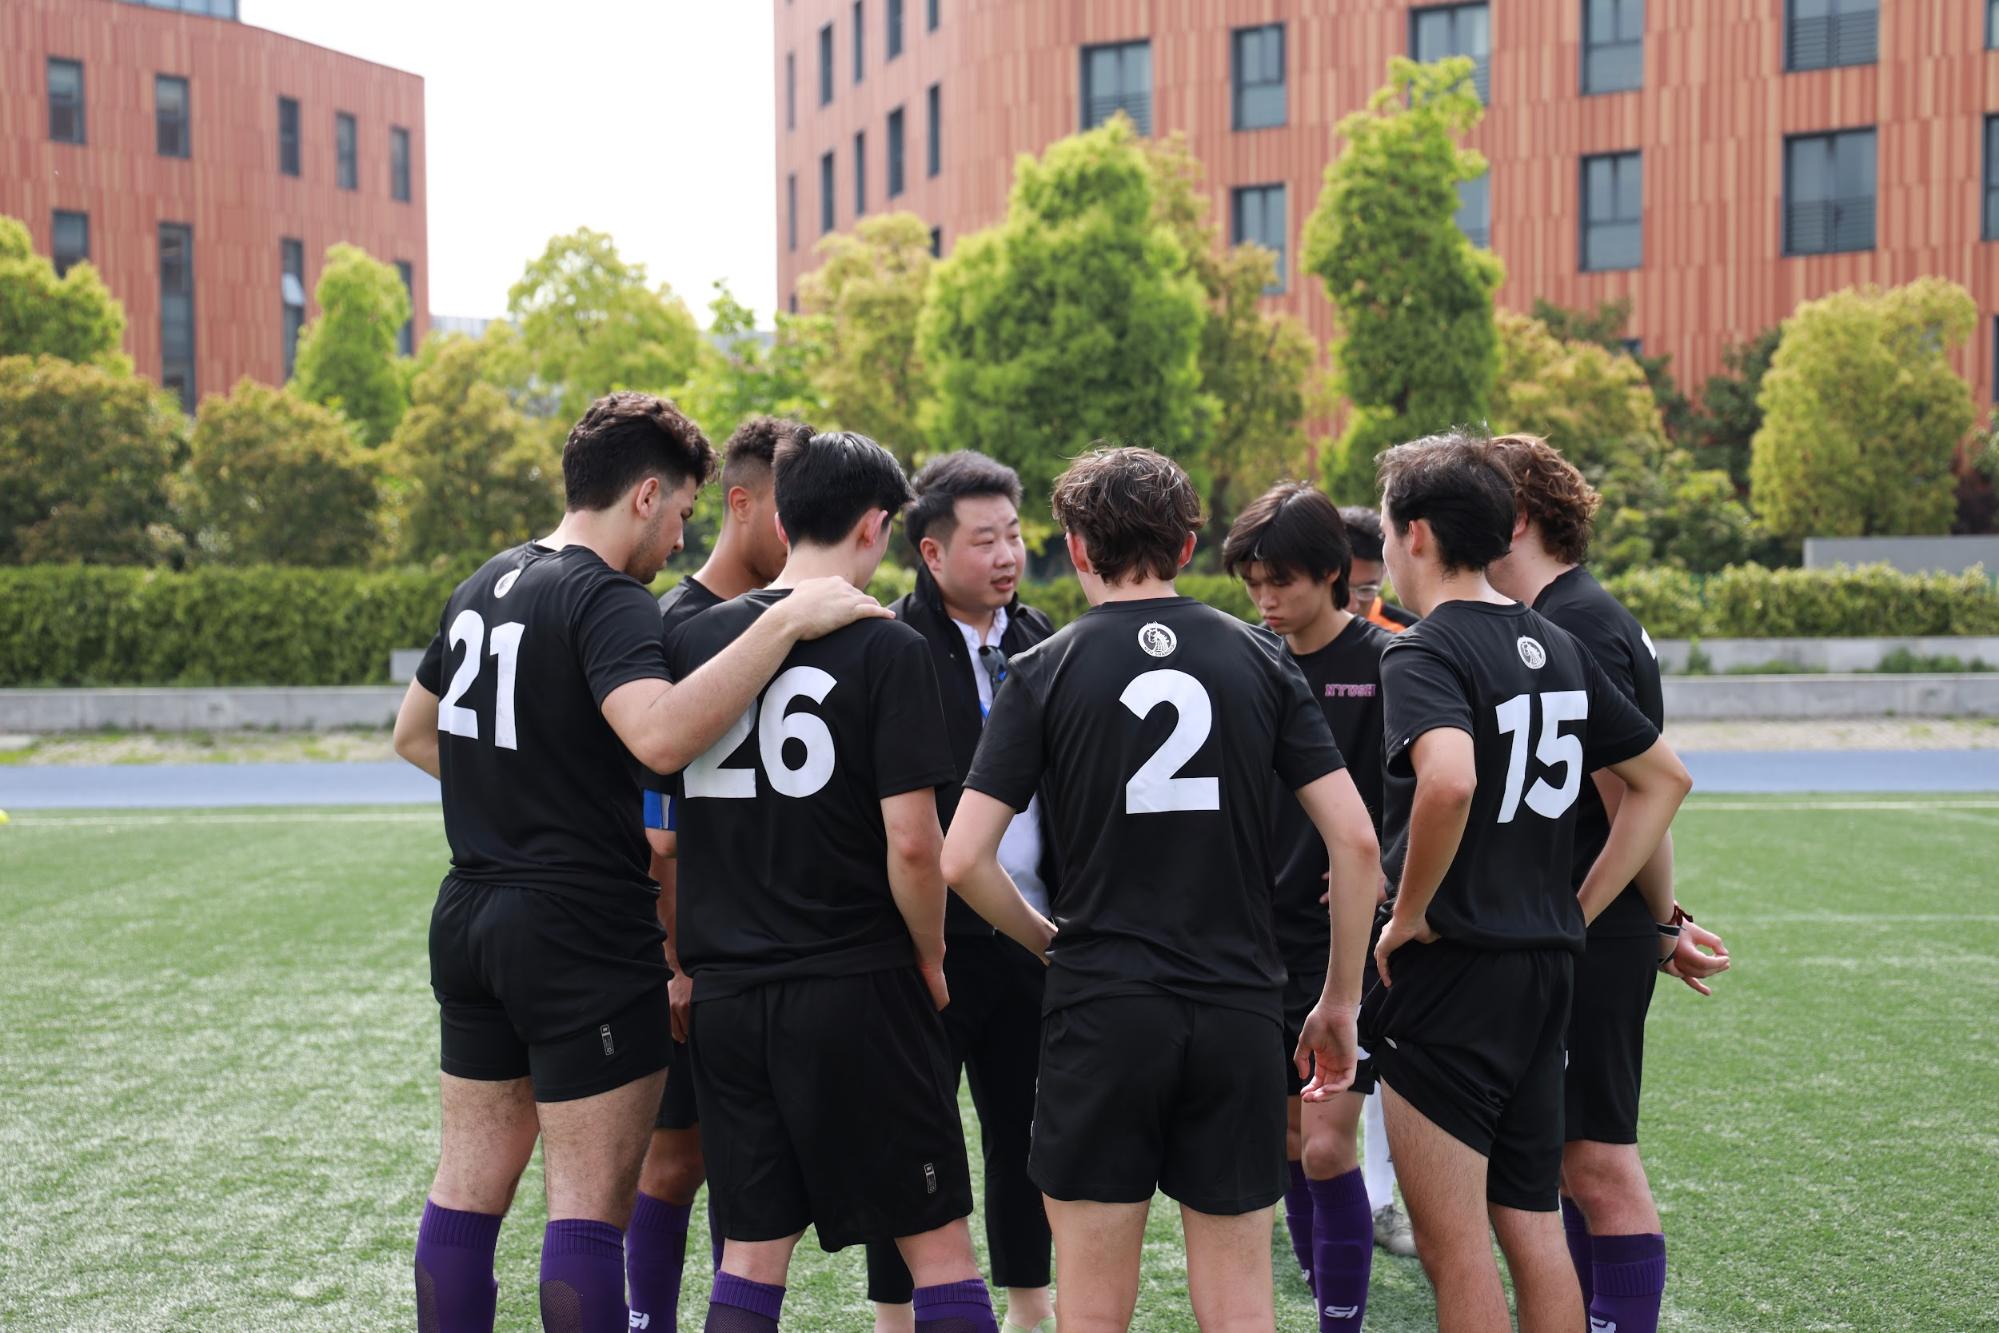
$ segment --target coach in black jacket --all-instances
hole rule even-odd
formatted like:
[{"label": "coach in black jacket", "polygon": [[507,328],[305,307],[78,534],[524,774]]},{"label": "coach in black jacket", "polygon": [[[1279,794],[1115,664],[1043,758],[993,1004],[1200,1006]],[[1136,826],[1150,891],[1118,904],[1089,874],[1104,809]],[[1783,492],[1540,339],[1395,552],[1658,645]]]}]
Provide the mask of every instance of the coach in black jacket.
[{"label": "coach in black jacket", "polygon": [[[1017,512],[1022,486],[1014,470],[973,451],[936,458],[915,477],[916,501],[905,512],[906,533],[920,561],[916,589],[891,607],[896,617],[922,632],[932,651],[950,745],[960,781],[969,771],[993,694],[1005,677],[1007,659],[1054,633],[1048,616],[1019,602],[1016,589],[1026,561]],[[985,1215],[993,1286],[1008,1288],[1007,1326],[1030,1329],[1054,1314],[1050,1293],[1050,1234],[1040,1194],[1026,1174],[1038,1054],[1044,965],[995,931],[954,894],[947,903],[945,966],[952,1002],[942,1013],[955,1056],[966,1071],[981,1124],[985,1171]],[[1039,798],[1015,820],[1001,847],[1001,859],[1027,899],[1046,915],[1055,884],[1053,845]],[[869,1245],[869,1297],[877,1303],[877,1330],[911,1328],[911,1279],[892,1243]],[[961,795],[957,783],[935,789],[940,823],[948,827]]]}]

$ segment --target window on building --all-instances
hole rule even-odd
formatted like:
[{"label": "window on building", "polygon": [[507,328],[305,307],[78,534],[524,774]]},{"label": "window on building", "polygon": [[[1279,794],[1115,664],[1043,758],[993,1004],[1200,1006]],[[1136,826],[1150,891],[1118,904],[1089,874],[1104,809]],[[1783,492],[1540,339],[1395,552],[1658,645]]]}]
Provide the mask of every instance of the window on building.
[{"label": "window on building", "polygon": [[785,64],[785,109],[786,131],[794,131],[796,127],[796,68],[795,53],[787,52]]},{"label": "window on building", "polygon": [[83,65],[80,61],[52,58],[47,61],[49,137],[51,141],[76,144],[86,144],[86,126]]},{"label": "window on building", "polygon": [[866,144],[864,132],[857,132],[853,137],[855,214],[857,219],[867,211]]},{"label": "window on building", "polygon": [[163,223],[158,226],[158,265],[161,304],[162,386],[176,394],[184,410],[192,415],[196,406],[194,294],[194,259],[192,249],[192,227],[185,224]]},{"label": "window on building", "polygon": [[856,84],[862,82],[864,75],[864,11],[863,0],[853,0],[852,9],[852,77]]},{"label": "window on building", "polygon": [[904,156],[905,150],[905,120],[903,108],[899,107],[889,113],[887,120],[887,194],[890,199],[900,196],[905,188]]},{"label": "window on building", "polygon": [[1868,250],[1875,246],[1876,186],[1876,135],[1872,128],[1786,139],[1785,156],[1784,250],[1789,256]]},{"label": "window on building", "polygon": [[926,154],[926,171],[928,176],[935,177],[941,173],[941,85],[932,83],[926,92],[928,131]]},{"label": "window on building", "polygon": [[1231,192],[1231,244],[1257,244],[1273,252],[1277,259],[1274,282],[1265,288],[1267,294],[1282,293],[1287,287],[1287,253],[1286,186],[1282,183],[1238,188]]},{"label": "window on building", "polygon": [[1282,126],[1286,123],[1285,30],[1282,23],[1236,29],[1231,33],[1232,95],[1233,128],[1238,131]]},{"label": "window on building", "polygon": [[1621,338],[1619,342],[1620,347],[1624,353],[1635,360],[1643,356],[1643,338]]},{"label": "window on building", "polygon": [[1583,0],[1583,42],[1581,91],[1588,95],[1641,89],[1643,82],[1643,43],[1645,16],[1644,0]]},{"label": "window on building", "polygon": [[351,191],[358,189],[358,139],[356,118],[349,113],[336,113],[336,183],[338,188]]},{"label": "window on building", "polygon": [[941,258],[942,242],[942,232],[941,227],[931,227],[930,232],[930,253],[933,259]]},{"label": "window on building", "polygon": [[1984,179],[1982,235],[1985,240],[1999,240],[1999,115],[1987,115],[1984,122]]},{"label": "window on building", "polygon": [[820,157],[820,231],[822,235],[831,233],[835,226],[835,167],[834,154],[829,151]]},{"label": "window on building", "polygon": [[390,130],[390,183],[392,199],[401,202],[408,202],[411,196],[410,147],[409,132],[403,128],[393,126]]},{"label": "window on building", "polygon": [[300,112],[298,100],[287,97],[279,97],[278,105],[279,170],[285,175],[297,177],[301,174]]},{"label": "window on building", "polygon": [[52,261],[57,276],[62,277],[73,265],[90,259],[88,214],[58,210],[53,213],[52,244]]},{"label": "window on building", "polygon": [[285,380],[289,381],[294,376],[297,339],[305,321],[306,307],[306,293],[304,283],[304,249],[302,240],[284,237],[281,241],[282,360]]},{"label": "window on building", "polygon": [[940,22],[940,0],[926,0],[926,31],[936,31]]},{"label": "window on building", "polygon": [[188,81],[183,77],[161,74],[155,80],[156,128],[157,155],[176,158],[189,158],[191,151],[190,115]]},{"label": "window on building", "polygon": [[1458,182],[1457,189],[1460,201],[1455,220],[1461,231],[1476,248],[1490,248],[1491,214],[1490,171],[1474,179]]},{"label": "window on building", "polygon": [[414,354],[414,313],[415,303],[413,279],[413,266],[409,261],[397,260],[395,266],[410,302],[410,315],[398,331],[397,342],[399,355],[407,357]]},{"label": "window on building", "polygon": [[787,303],[789,312],[794,315],[799,314],[799,303],[796,291],[794,290],[789,294]]},{"label": "window on building", "polygon": [[885,60],[893,60],[903,52],[904,38],[903,28],[904,18],[904,7],[903,0],[885,0],[886,29],[885,44]]},{"label": "window on building", "polygon": [[786,180],[786,230],[788,251],[795,252],[798,247],[798,197],[796,173],[788,173]]},{"label": "window on building", "polygon": [[1428,63],[1452,56],[1466,56],[1475,62],[1474,83],[1482,101],[1490,103],[1490,24],[1488,3],[1470,3],[1419,8],[1411,11],[1411,51],[1417,62]]},{"label": "window on building", "polygon": [[1787,0],[1785,45],[1787,70],[1793,72],[1876,63],[1878,46],[1878,0]]},{"label": "window on building", "polygon": [[1121,111],[1128,115],[1141,135],[1150,135],[1152,120],[1152,76],[1149,41],[1141,41],[1085,47],[1082,52],[1082,128],[1086,130],[1106,122]]},{"label": "window on building", "polygon": [[1985,44],[1988,49],[1999,49],[1999,0],[1987,0],[1985,32]]},{"label": "window on building", "polygon": [[1583,157],[1581,169],[1581,210],[1580,267],[1585,271],[1602,271],[1638,268],[1642,261],[1642,171],[1639,151]]},{"label": "window on building", "polygon": [[833,25],[829,23],[819,29],[818,40],[819,105],[824,106],[831,104],[834,92],[833,56]]}]

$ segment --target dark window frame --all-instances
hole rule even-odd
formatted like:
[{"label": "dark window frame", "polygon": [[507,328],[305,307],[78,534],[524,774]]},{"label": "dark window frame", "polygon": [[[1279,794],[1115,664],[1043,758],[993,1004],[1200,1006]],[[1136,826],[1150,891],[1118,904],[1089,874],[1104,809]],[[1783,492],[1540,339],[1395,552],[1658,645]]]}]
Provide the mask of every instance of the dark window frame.
[{"label": "dark window frame", "polygon": [[[1798,0],[1784,0],[1783,67],[1786,73],[1875,65],[1879,60],[1879,0],[1823,0],[1831,12],[1826,16],[1801,18],[1797,13]],[[1823,24],[1823,28],[1802,26],[1808,24]]]},{"label": "dark window frame", "polygon": [[1999,0],[1987,0],[1985,35],[1985,47],[1989,50],[1999,49]]},{"label": "dark window frame", "polygon": [[852,0],[852,82],[857,85],[863,82],[865,73],[865,42],[864,37],[865,27],[864,0]]},{"label": "dark window frame", "polygon": [[414,270],[412,261],[397,259],[393,263],[402,282],[409,300],[410,315],[397,332],[398,355],[405,357],[413,356],[415,352],[414,331],[415,298],[414,293]]},{"label": "dark window frame", "polygon": [[818,105],[822,107],[830,105],[833,101],[836,82],[833,72],[834,53],[833,24],[829,22],[820,27],[818,34],[819,78],[819,98]]},{"label": "dark window frame", "polygon": [[301,109],[298,99],[280,95],[278,105],[279,169],[281,174],[295,178],[302,176],[302,150]]},{"label": "dark window frame", "polygon": [[794,254],[798,247],[797,173],[787,173],[787,251]]},{"label": "dark window frame", "polygon": [[[1619,21],[1628,16],[1627,5],[1636,7],[1638,37],[1632,38],[1612,35],[1609,39],[1595,34],[1592,16],[1597,0],[1580,0],[1582,8],[1582,45],[1579,76],[1579,90],[1582,95],[1592,96],[1642,90],[1646,16],[1645,0],[1611,0],[1617,6]],[[1601,66],[1610,65],[1617,55],[1635,54],[1635,68],[1631,82],[1617,82],[1614,70],[1603,70]]]},{"label": "dark window frame", "polygon": [[942,162],[941,123],[941,83],[932,83],[926,91],[927,130],[926,159],[926,176],[933,179],[941,174]]},{"label": "dark window frame", "polygon": [[[183,160],[190,160],[192,153],[191,110],[191,84],[188,76],[155,73],[155,144],[157,156]],[[175,87],[179,90],[178,115],[171,118],[162,99],[162,91]]]},{"label": "dark window frame", "polygon": [[[1151,137],[1154,81],[1149,37],[1123,41],[1086,45],[1081,48],[1079,70],[1081,117],[1081,129],[1086,131],[1109,121],[1119,110],[1126,113],[1142,136]],[[1092,56],[1105,52],[1115,52],[1119,57],[1119,90],[1114,94],[1098,94],[1093,91],[1091,72]],[[1127,91],[1125,81],[1125,62],[1132,54],[1142,50],[1146,61],[1145,88],[1142,94]],[[1093,108],[1093,103],[1101,105],[1099,115]]]},{"label": "dark window frame", "polygon": [[[1289,236],[1288,185],[1280,181],[1237,187],[1230,190],[1230,242],[1232,246],[1253,242],[1273,252],[1277,260],[1275,282],[1263,289],[1263,295],[1280,295],[1289,290]],[[1267,223],[1270,197],[1275,193],[1279,216],[1277,245],[1269,244],[1267,226],[1262,235],[1251,235],[1245,224],[1246,206],[1254,199],[1260,215]]]},{"label": "dark window frame", "polygon": [[[160,222],[156,230],[160,292],[161,384],[170,388],[179,370],[179,396],[183,410],[192,416],[198,401],[197,366],[198,362],[194,230],[190,223]],[[172,298],[185,298],[185,362],[169,362],[169,351],[175,341],[172,328],[174,302]],[[178,242],[182,257],[181,267],[185,291],[168,288],[167,245],[170,236]]]},{"label": "dark window frame", "polygon": [[940,0],[926,0],[926,31],[933,32],[938,30],[941,20],[941,5]]},{"label": "dark window frame", "polygon": [[884,0],[885,18],[885,62],[896,60],[904,51],[904,0]]},{"label": "dark window frame", "polygon": [[[280,275],[282,360],[285,380],[290,381],[295,373],[297,339],[304,325],[306,309],[306,292],[304,284],[304,242],[297,238],[280,238]],[[299,299],[293,302],[284,288],[287,277],[297,284]]]},{"label": "dark window frame", "polygon": [[405,127],[390,126],[390,194],[393,201],[405,203],[411,201],[411,161],[412,151],[410,133]]},{"label": "dark window frame", "polygon": [[933,259],[941,259],[942,243],[942,229],[941,225],[930,227],[930,253]]},{"label": "dark window frame", "polygon": [[836,201],[835,197],[836,179],[835,154],[829,150],[821,155],[820,166],[821,208],[821,236],[832,233],[836,226]]},{"label": "dark window frame", "polygon": [[[1288,37],[1285,24],[1281,21],[1233,28],[1230,34],[1231,128],[1235,133],[1285,127],[1288,123]],[[1249,40],[1268,38],[1274,34],[1277,50],[1276,80],[1260,79],[1252,83],[1245,78],[1246,46]],[[1277,110],[1275,119],[1263,119],[1249,124],[1248,105],[1252,91],[1273,88],[1277,90]]]},{"label": "dark window frame", "polygon": [[787,132],[796,131],[796,65],[795,52],[787,51],[786,56],[785,111]]},{"label": "dark window frame", "polygon": [[[1492,208],[1491,197],[1491,171],[1489,166],[1487,171],[1478,177],[1458,182],[1456,188],[1459,199],[1459,207],[1454,216],[1454,222],[1475,248],[1491,249]],[[1484,192],[1483,224],[1475,228],[1466,228],[1463,215],[1470,203],[1466,196],[1466,188],[1483,184]]]},{"label": "dark window frame", "polygon": [[[51,246],[51,261],[58,278],[63,277],[76,263],[91,262],[89,215],[87,212],[57,209],[52,212]],[[65,221],[74,222],[81,230],[81,246],[65,248],[62,242]]]},{"label": "dark window frame", "polygon": [[[1780,251],[1783,258],[1849,253],[1864,253],[1878,248],[1878,218],[1880,189],[1877,126],[1860,126],[1784,136],[1782,154],[1782,201]],[[1850,220],[1842,212],[1859,206],[1862,196],[1838,197],[1801,201],[1794,198],[1794,154],[1811,144],[1820,144],[1832,152],[1833,159],[1828,165],[1828,176],[1836,176],[1838,169],[1837,155],[1843,141],[1856,141],[1863,136],[1869,140],[1873,166],[1872,192],[1866,197],[1867,211],[1866,244],[1837,244],[1836,237],[1842,223]],[[1825,226],[1828,243],[1822,248],[1804,248],[1795,236],[1800,218],[1796,210],[1812,204],[1826,210]]]},{"label": "dark window frame", "polygon": [[897,106],[888,113],[886,133],[886,198],[893,199],[900,197],[906,190],[906,119],[904,106]]},{"label": "dark window frame", "polygon": [[1412,58],[1425,64],[1445,56],[1422,57],[1418,37],[1424,16],[1438,14],[1450,14],[1453,28],[1450,46],[1459,46],[1456,26],[1459,19],[1473,10],[1484,10],[1486,30],[1486,53],[1481,56],[1452,50],[1444,55],[1465,54],[1474,62],[1473,84],[1482,102],[1489,107],[1492,103],[1490,66],[1492,42],[1491,7],[1489,0],[1460,0],[1462,2],[1419,6],[1408,10],[1408,49]]},{"label": "dark window frame", "polygon": [[867,182],[866,173],[866,130],[855,131],[853,138],[854,170],[854,212],[857,220],[867,212],[866,193]]},{"label": "dark window frame", "polygon": [[[1580,158],[1578,174],[1579,194],[1578,270],[1586,273],[1632,271],[1643,267],[1643,151],[1634,149],[1584,155]],[[1636,217],[1628,217],[1618,214],[1608,218],[1595,218],[1590,210],[1592,166],[1602,164],[1612,172],[1612,193],[1614,198],[1620,196],[1618,175],[1628,163],[1634,166],[1638,173],[1639,203]],[[1612,228],[1630,228],[1635,230],[1637,238],[1635,254],[1630,263],[1610,262],[1592,263],[1592,231],[1602,232]]]},{"label": "dark window frame", "polygon": [[[49,141],[82,146],[88,144],[87,121],[87,86],[84,62],[80,59],[51,56],[44,63]],[[74,72],[74,95],[72,102],[66,89],[63,95],[63,101],[59,106],[55,75],[59,68]],[[59,125],[59,116],[66,114],[69,118],[69,125]]]},{"label": "dark window frame", "polygon": [[335,111],[336,188],[345,191],[357,191],[359,177],[358,154],[358,118],[352,113]]},{"label": "dark window frame", "polygon": [[1988,113],[1983,120],[1983,204],[1981,230],[1981,239],[1985,241],[1999,240],[1999,113]]}]

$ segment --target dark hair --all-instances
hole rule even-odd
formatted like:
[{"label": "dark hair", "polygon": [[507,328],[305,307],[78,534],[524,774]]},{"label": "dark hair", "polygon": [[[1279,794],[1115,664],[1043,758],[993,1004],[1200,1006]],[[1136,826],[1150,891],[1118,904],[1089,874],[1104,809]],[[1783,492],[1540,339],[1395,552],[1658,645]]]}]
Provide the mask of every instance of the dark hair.
[{"label": "dark hair", "polygon": [[622,390],[597,399],[569,432],[562,454],[566,506],[571,511],[608,509],[647,477],[658,476],[666,487],[675,488],[690,478],[700,485],[712,475],[715,459],[713,448],[698,426],[666,398]]},{"label": "dark hair", "polygon": [[758,414],[741,422],[726,443],[721,475],[723,491],[738,485],[749,487],[768,483],[771,475],[775,448],[785,438],[808,439],[816,432],[811,426],[794,420]]},{"label": "dark hair", "polygon": [[1511,476],[1517,508],[1538,528],[1549,553],[1568,565],[1582,564],[1588,555],[1594,517],[1602,498],[1578,470],[1541,437],[1524,434],[1498,436],[1490,442],[1495,456]]},{"label": "dark hair", "polygon": [[1360,505],[1341,506],[1339,513],[1347,532],[1353,558],[1379,562],[1383,560],[1383,536],[1379,511],[1371,507]]},{"label": "dark hair", "polygon": [[1148,448],[1098,446],[1076,458],[1055,483],[1051,502],[1055,519],[1066,531],[1082,538],[1096,573],[1109,583],[1121,583],[1133,574],[1148,574],[1166,581],[1176,577],[1186,539],[1202,525],[1201,501],[1186,473],[1171,460]]},{"label": "dark hair", "polygon": [[910,545],[919,549],[924,536],[932,536],[948,544],[957,526],[955,503],[962,498],[1001,496],[1018,508],[1022,494],[1021,482],[1015,470],[979,452],[966,450],[946,454],[927,463],[912,480],[916,498],[903,520]]},{"label": "dark hair", "polygon": [[1343,610],[1349,602],[1349,577],[1352,554],[1341,513],[1329,499],[1306,482],[1280,482],[1246,507],[1230,530],[1223,548],[1223,572],[1240,578],[1246,565],[1260,563],[1269,571],[1286,578],[1302,573],[1315,583],[1333,576],[1332,598],[1335,606]]},{"label": "dark hair", "polygon": [[851,432],[833,432],[781,439],[774,452],[775,496],[778,515],[790,544],[834,545],[843,540],[866,514],[875,509],[885,509],[891,518],[911,499],[908,482],[894,457],[873,439]]},{"label": "dark hair", "polygon": [[1384,514],[1403,533],[1415,520],[1428,520],[1437,540],[1440,560],[1446,570],[1482,569],[1509,551],[1515,514],[1512,482],[1486,440],[1463,432],[1452,432],[1397,445],[1379,458]]}]

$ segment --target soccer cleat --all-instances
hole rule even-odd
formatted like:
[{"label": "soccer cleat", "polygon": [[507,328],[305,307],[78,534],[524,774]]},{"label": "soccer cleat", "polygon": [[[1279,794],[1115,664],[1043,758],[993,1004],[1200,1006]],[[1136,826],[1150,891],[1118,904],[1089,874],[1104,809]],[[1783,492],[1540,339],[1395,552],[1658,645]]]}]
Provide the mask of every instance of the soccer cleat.
[{"label": "soccer cleat", "polygon": [[1411,1224],[1406,1214],[1396,1202],[1392,1200],[1373,1213],[1375,1245],[1392,1254],[1403,1257],[1413,1257],[1417,1253]]}]

